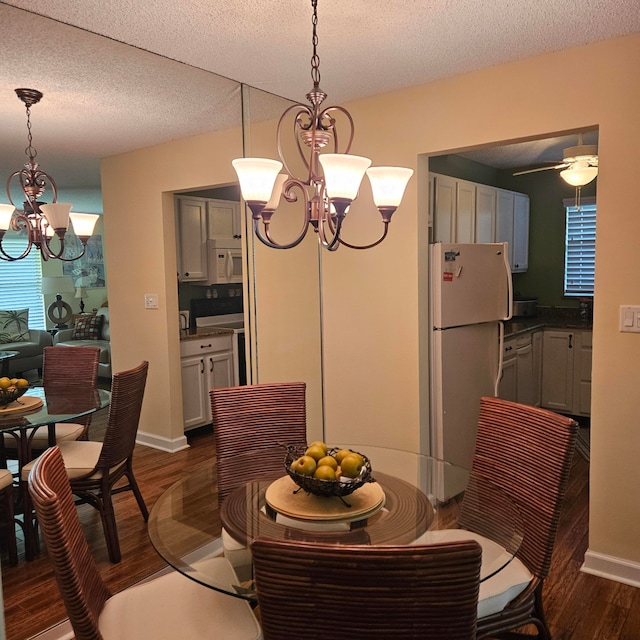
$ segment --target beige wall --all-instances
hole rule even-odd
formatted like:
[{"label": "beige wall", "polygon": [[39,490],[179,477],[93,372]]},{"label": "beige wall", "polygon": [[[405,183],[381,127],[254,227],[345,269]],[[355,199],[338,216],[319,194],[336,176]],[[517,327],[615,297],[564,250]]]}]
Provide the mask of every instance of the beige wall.
[{"label": "beige wall", "polygon": [[[358,127],[352,152],[370,156],[376,164],[424,165],[424,156],[598,125],[600,134],[599,148],[597,269],[594,314],[590,551],[624,562],[640,563],[640,477],[636,364],[640,359],[640,335],[618,333],[618,307],[622,304],[640,304],[636,258],[640,253],[640,218],[635,211],[636,179],[640,169],[640,83],[636,80],[640,54],[640,34],[629,37],[558,52],[352,103],[348,106]],[[322,352],[322,390],[317,390],[315,342],[309,338],[315,329],[303,323],[320,305],[314,280],[315,246],[299,247],[290,257],[260,249],[256,254],[256,306],[259,373],[290,380],[310,372],[312,393],[324,393],[326,440],[360,441],[406,448],[423,447],[428,406],[426,234],[426,171],[409,184],[405,200],[393,219],[389,238],[379,247],[362,253],[343,249],[321,256]],[[176,390],[179,386],[177,330],[173,313],[175,264],[166,209],[163,218],[160,193],[184,187],[201,143],[194,138],[177,154],[165,152],[164,147],[105,161],[103,174],[106,239],[109,249],[108,273],[116,370],[150,357],[152,364],[143,428],[176,436],[180,419]],[[344,234],[358,242],[367,232],[363,207],[352,207]],[[225,174],[225,153],[220,153],[198,168],[196,180]],[[142,293],[156,290],[161,296],[161,312],[142,311]],[[282,309],[290,294],[289,286],[298,296],[287,314]],[[314,395],[310,420],[322,420]],[[139,164],[143,157],[154,163],[151,171]],[[172,427],[163,425],[171,415]]]}]

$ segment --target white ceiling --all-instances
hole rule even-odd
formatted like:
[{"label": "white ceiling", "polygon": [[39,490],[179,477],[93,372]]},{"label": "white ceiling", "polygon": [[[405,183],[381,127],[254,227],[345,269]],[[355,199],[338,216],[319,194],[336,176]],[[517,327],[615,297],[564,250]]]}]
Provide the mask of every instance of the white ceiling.
[{"label": "white ceiling", "polygon": [[[136,0],[13,0],[0,3],[0,177],[20,167],[26,142],[25,108],[13,93],[16,87],[36,88],[44,93],[43,101],[32,108],[33,137],[42,167],[54,175],[60,186],[80,188],[99,184],[98,158],[239,123],[239,81],[299,102],[311,87],[311,0],[156,0],[147,3]],[[321,86],[334,104],[559,49],[640,31],[638,0],[494,0],[318,0],[318,28]],[[522,166],[548,159],[562,159],[562,148],[576,144],[575,135],[556,141],[555,149],[545,155],[548,143],[516,147],[517,160],[505,152],[468,156],[498,166]]]}]

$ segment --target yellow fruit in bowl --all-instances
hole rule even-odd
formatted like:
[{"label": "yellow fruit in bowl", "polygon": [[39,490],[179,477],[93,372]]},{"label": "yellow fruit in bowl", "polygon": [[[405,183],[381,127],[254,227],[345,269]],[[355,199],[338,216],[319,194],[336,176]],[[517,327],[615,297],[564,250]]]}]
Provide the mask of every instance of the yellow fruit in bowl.
[{"label": "yellow fruit in bowl", "polygon": [[346,477],[353,478],[358,478],[364,463],[364,459],[358,454],[350,454],[341,460],[341,474]]},{"label": "yellow fruit in bowl", "polygon": [[314,441],[307,446],[311,447],[314,446],[318,446],[322,447],[326,455],[328,450],[328,446],[322,441]]},{"label": "yellow fruit in bowl", "polygon": [[11,386],[11,379],[5,376],[0,378],[0,389],[6,389]]},{"label": "yellow fruit in bowl", "polygon": [[291,463],[290,467],[291,471],[298,473],[302,475],[312,475],[316,469],[316,461],[312,457],[304,455],[300,457]]},{"label": "yellow fruit in bowl", "polygon": [[29,381],[23,378],[19,378],[15,384],[16,384],[17,388],[24,388],[29,386]]},{"label": "yellow fruit in bowl", "polygon": [[339,449],[334,455],[338,463],[339,465],[345,457],[353,453],[351,450],[347,449]]},{"label": "yellow fruit in bowl", "polygon": [[323,480],[332,481],[336,480],[335,470],[331,466],[325,465],[317,466],[317,467],[313,475],[314,478]]},{"label": "yellow fruit in bowl", "polygon": [[309,446],[305,452],[305,455],[313,458],[317,462],[327,454],[324,448],[318,444],[314,444]]},{"label": "yellow fruit in bowl", "polygon": [[334,470],[338,468],[338,463],[336,459],[332,456],[327,455],[318,460],[317,465],[318,467],[323,466],[330,466]]}]

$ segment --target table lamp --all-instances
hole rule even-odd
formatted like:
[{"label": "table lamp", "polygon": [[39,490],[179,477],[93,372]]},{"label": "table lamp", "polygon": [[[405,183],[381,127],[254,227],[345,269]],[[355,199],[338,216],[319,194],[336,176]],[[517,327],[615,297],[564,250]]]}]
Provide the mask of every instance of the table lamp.
[{"label": "table lamp", "polygon": [[83,298],[88,296],[88,293],[85,287],[79,286],[81,287],[76,287],[75,294],[75,298],[80,300],[79,307],[80,305],[80,310],[81,314],[84,313],[84,306]]},{"label": "table lamp", "polygon": [[42,291],[43,295],[54,294],[56,295],[55,301],[50,304],[47,309],[47,315],[50,321],[54,324],[56,329],[68,328],[66,323],[70,320],[72,313],[71,306],[62,300],[62,293],[70,293],[76,291],[71,276],[61,276],[59,277],[42,277]]}]

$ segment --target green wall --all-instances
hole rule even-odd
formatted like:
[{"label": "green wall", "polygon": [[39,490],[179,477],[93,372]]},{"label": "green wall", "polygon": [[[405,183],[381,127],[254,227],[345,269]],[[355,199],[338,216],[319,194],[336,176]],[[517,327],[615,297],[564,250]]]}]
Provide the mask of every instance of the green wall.
[{"label": "green wall", "polygon": [[[540,305],[558,307],[578,307],[577,299],[563,297],[565,223],[564,198],[574,198],[575,192],[559,175],[559,171],[551,170],[513,177],[511,170],[499,170],[456,155],[443,155],[429,158],[429,171],[471,181],[520,192],[530,196],[529,270],[525,273],[513,275],[514,291],[523,296],[537,297]],[[597,179],[582,189],[582,197],[596,196]]]}]

